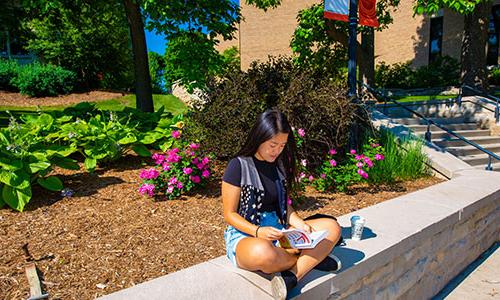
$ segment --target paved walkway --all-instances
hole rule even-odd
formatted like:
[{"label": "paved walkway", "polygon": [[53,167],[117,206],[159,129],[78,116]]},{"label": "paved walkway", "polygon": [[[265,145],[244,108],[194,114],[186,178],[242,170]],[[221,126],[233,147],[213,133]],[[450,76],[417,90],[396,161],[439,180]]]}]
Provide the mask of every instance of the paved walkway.
[{"label": "paved walkway", "polygon": [[500,299],[500,258],[499,241],[497,243],[480,256],[478,259],[471,264],[460,274],[456,277],[437,295],[433,299],[438,300],[442,299],[451,300],[461,300],[465,299],[486,300]]}]

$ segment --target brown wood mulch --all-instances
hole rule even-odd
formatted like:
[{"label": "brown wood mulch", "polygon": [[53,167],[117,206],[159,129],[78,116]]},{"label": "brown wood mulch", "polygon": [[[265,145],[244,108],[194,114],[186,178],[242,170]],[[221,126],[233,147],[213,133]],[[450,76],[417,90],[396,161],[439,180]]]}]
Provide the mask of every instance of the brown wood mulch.
[{"label": "brown wood mulch", "polygon": [[[93,174],[79,171],[56,170],[67,186],[75,191],[74,196],[69,198],[35,187],[33,192],[34,196],[24,213],[19,213],[6,208],[0,210],[0,299],[26,299],[29,295],[29,288],[24,269],[28,261],[34,261],[41,274],[42,286],[50,295],[50,299],[92,299],[208,260],[225,254],[223,236],[224,224],[220,194],[220,179],[216,180],[201,194],[186,196],[179,200],[157,201],[141,197],[137,191],[140,180],[138,176],[139,169],[145,165],[144,160],[130,155],[125,159],[98,170]],[[384,186],[357,186],[348,193],[319,193],[309,189],[306,193],[306,201],[300,205],[298,211],[303,217],[316,213],[340,215],[371,205],[441,182],[440,178],[429,177],[413,181]],[[216,171],[223,170],[223,164]]]},{"label": "brown wood mulch", "polygon": [[77,93],[73,93],[66,95],[62,95],[55,97],[44,97],[36,98],[23,95],[19,93],[4,91],[0,91],[0,106],[17,106],[21,107],[38,106],[68,105],[83,102],[93,102],[119,98],[125,95],[124,93],[101,91],[93,91]]}]

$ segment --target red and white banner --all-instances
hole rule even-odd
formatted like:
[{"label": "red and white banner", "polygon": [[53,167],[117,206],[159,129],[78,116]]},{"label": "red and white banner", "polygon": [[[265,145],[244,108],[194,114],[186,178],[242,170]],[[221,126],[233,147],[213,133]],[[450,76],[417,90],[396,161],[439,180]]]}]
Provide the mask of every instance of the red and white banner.
[{"label": "red and white banner", "polygon": [[[341,21],[348,22],[349,8],[349,0],[325,0],[324,9],[324,17],[330,19]],[[359,25],[362,25],[374,27],[378,27],[379,23],[376,16],[376,0],[358,0]]]}]

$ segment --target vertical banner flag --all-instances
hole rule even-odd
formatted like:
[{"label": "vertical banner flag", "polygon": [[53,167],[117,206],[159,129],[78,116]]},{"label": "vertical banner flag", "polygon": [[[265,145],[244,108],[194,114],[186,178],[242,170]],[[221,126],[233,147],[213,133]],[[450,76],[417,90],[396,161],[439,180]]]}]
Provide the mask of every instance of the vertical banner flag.
[{"label": "vertical banner flag", "polygon": [[[330,19],[348,22],[349,8],[349,0],[325,0],[324,9],[324,17]],[[378,27],[379,23],[376,16],[376,0],[358,0],[359,16],[359,24],[365,26]]]}]

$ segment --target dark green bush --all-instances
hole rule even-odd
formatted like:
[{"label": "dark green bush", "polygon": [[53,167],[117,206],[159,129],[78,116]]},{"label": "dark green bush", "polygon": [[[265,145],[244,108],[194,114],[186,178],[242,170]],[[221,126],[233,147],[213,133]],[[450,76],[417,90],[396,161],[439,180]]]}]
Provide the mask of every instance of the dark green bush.
[{"label": "dark green bush", "polygon": [[455,59],[449,56],[445,56],[439,58],[431,64],[414,69],[411,66],[411,62],[399,63],[392,65],[387,65],[384,63],[379,64],[376,69],[375,78],[376,86],[387,88],[399,88],[406,89],[440,87],[445,86],[458,85],[460,74],[460,63]]},{"label": "dark green bush", "polygon": [[348,128],[352,120],[355,107],[348,100],[345,94],[347,89],[315,73],[296,68],[289,59],[281,58],[271,58],[268,62],[252,65],[248,72],[231,73],[226,78],[210,82],[204,105],[195,106],[186,127],[186,134],[190,139],[200,141],[212,152],[217,154],[220,159],[226,159],[234,156],[242,145],[250,128],[256,120],[256,116],[267,108],[278,107],[287,115],[292,126],[296,128],[302,128],[306,131],[301,156],[313,162],[324,156],[329,148],[345,145],[348,135]]},{"label": "dark green bush", "polygon": [[18,88],[21,93],[33,97],[52,96],[56,96],[60,94],[66,94],[72,91],[74,87],[76,79],[76,75],[74,72],[63,69],[63,68],[51,65],[44,65],[37,63],[26,65],[19,68],[18,76],[13,81],[14,85]]},{"label": "dark green bush", "polygon": [[489,69],[488,79],[489,83],[493,85],[500,85],[500,69],[499,67],[495,67],[490,70]]},{"label": "dark green bush", "polygon": [[12,84],[13,79],[17,76],[19,66],[18,65],[15,61],[11,60],[0,59],[0,89],[9,90],[14,90],[16,89]]}]

